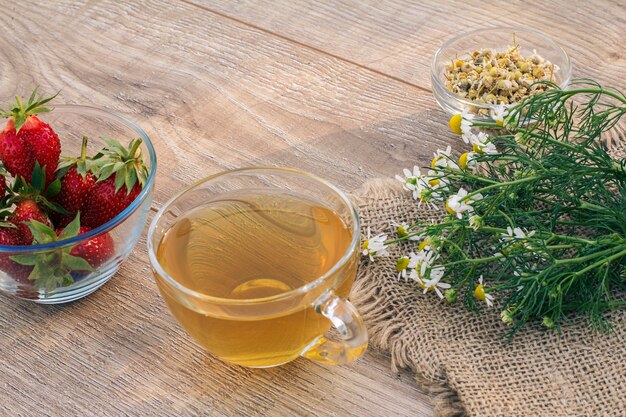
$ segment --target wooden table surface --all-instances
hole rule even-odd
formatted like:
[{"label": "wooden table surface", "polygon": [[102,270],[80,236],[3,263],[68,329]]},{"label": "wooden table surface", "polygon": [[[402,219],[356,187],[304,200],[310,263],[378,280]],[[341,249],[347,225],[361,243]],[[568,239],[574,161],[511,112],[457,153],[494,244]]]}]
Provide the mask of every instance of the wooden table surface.
[{"label": "wooden table surface", "polygon": [[[158,208],[180,186],[225,169],[255,165],[289,166],[316,173],[350,191],[372,177],[395,175],[403,166],[426,163],[433,151],[456,139],[446,129],[447,117],[437,106],[431,93],[429,65],[436,48],[453,35],[476,27],[499,25],[528,25],[552,35],[571,55],[575,74],[624,88],[626,14],[623,0],[537,2],[533,1],[387,1],[153,0],[129,2],[110,0],[50,0],[38,2],[2,2],[0,49],[0,101],[6,102],[16,93],[25,94],[38,84],[47,92],[62,90],[57,101],[106,107],[135,119],[154,141],[160,161],[153,208]],[[0,415],[224,415],[284,415],[425,416],[433,414],[429,396],[418,389],[408,372],[392,373],[389,356],[371,348],[360,361],[348,366],[328,367],[301,360],[271,370],[251,370],[223,364],[202,351],[173,320],[158,294],[148,264],[144,235],[130,258],[108,284],[88,298],[65,306],[41,306],[0,295]]]}]

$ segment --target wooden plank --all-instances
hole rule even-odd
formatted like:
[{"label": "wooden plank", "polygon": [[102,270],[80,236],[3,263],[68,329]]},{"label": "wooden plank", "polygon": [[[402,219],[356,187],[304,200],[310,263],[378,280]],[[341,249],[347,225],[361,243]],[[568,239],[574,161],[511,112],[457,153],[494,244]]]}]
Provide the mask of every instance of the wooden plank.
[{"label": "wooden plank", "polygon": [[[41,3],[5,3],[0,22],[7,30],[0,40],[0,95],[3,101],[38,84],[46,91],[62,90],[57,101],[98,105],[121,112],[138,121],[153,138],[160,160],[154,207],[158,206],[182,185],[225,168],[248,165],[287,165],[320,174],[350,191],[371,176],[391,175],[415,160],[425,163],[432,151],[452,139],[445,129],[446,119],[429,95],[368,71],[182,3],[154,0],[137,4],[109,0],[97,2],[58,0]],[[416,389],[408,374],[393,375],[386,357],[372,350],[353,366],[327,368],[301,360],[276,370],[250,370],[226,365],[205,354],[175,323],[155,290],[143,239],[114,279],[91,297],[65,306],[40,306],[0,296],[0,415],[361,415],[430,415],[431,409],[427,396]]]},{"label": "wooden plank", "polygon": [[623,69],[626,62],[626,2],[602,0],[592,2],[561,0],[548,2],[536,0],[505,2],[494,0],[412,1],[400,0],[347,2],[339,0],[316,2],[305,0],[278,2],[270,0],[188,0],[210,10],[306,45],[417,86],[430,89],[430,64],[435,51],[447,40],[458,34],[475,28],[499,26],[530,27],[548,34],[565,49],[572,59],[575,76],[593,78],[616,87],[623,87]]}]

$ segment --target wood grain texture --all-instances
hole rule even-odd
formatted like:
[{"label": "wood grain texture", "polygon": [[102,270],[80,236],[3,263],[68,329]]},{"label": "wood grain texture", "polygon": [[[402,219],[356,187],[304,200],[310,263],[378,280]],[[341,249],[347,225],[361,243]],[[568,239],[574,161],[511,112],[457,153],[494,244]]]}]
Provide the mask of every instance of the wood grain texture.
[{"label": "wood grain texture", "polygon": [[[39,3],[1,1],[0,23],[6,29],[0,40],[0,101],[27,92],[37,83],[46,91],[62,90],[57,101],[93,105],[121,112],[139,123],[154,140],[160,164],[153,207],[157,208],[181,186],[223,169],[255,165],[278,165],[303,169],[320,175],[350,191],[371,177],[395,175],[401,167],[426,163],[435,149],[458,140],[444,128],[448,118],[437,107],[429,92],[428,69],[431,53],[453,33],[486,21],[485,14],[465,2],[408,4],[397,2],[280,2],[246,1],[228,2],[147,0],[139,2],[53,0]],[[251,370],[226,365],[207,355],[188,337],[169,314],[152,281],[143,239],[114,279],[94,295],[66,306],[40,306],[0,296],[0,415],[207,415],[416,416],[432,414],[428,397],[417,389],[409,375],[389,372],[389,357],[371,350],[353,366],[329,368],[302,360],[272,370]],[[589,68],[576,74],[620,81],[624,60],[624,4],[602,0],[591,12],[562,2],[557,16],[544,6],[538,7],[538,22],[551,22],[546,32],[564,35],[577,68]],[[517,10],[533,6],[515,2],[506,6],[503,23],[529,18]],[[483,7],[494,8],[496,3],[482,3]]]},{"label": "wood grain texture", "polygon": [[[250,165],[286,165],[320,174],[350,191],[368,178],[393,174],[415,160],[425,163],[432,151],[453,138],[440,128],[447,121],[428,94],[350,64],[183,3],[154,0],[137,4],[60,0],[39,4],[2,2],[1,26],[11,28],[0,40],[0,94],[3,101],[38,84],[46,91],[62,90],[57,101],[95,105],[121,112],[140,123],[154,140],[160,164],[153,207],[157,207],[183,185],[226,168]],[[62,307],[41,306],[0,296],[0,415],[388,415],[430,415],[428,397],[418,390],[407,375],[391,373],[387,357],[372,350],[353,366],[330,368],[300,360],[281,368],[263,371],[228,366],[205,354],[174,321],[155,290],[143,239],[120,271],[104,288],[86,299]]]},{"label": "wood grain texture", "polygon": [[239,21],[247,23],[313,48],[341,57],[348,61],[423,88],[430,89],[430,64],[435,51],[447,40],[463,32],[480,27],[507,26],[530,27],[548,34],[567,51],[573,62],[574,76],[589,77],[616,87],[622,87],[626,57],[626,3],[618,0],[601,0],[590,2],[582,0],[561,0],[548,2],[535,0],[517,0],[506,2],[495,0],[416,1],[398,0],[367,0],[355,2],[336,0],[314,2],[306,0],[295,0],[281,7],[271,0],[186,0]]}]

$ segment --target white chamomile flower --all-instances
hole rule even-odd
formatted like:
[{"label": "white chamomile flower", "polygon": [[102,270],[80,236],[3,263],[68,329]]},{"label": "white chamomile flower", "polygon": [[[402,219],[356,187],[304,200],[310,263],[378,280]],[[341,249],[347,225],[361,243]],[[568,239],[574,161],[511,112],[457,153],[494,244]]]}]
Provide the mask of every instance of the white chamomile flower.
[{"label": "white chamomile flower", "polygon": [[486,292],[484,286],[483,281],[483,277],[482,274],[479,278],[479,285],[475,287],[474,293],[474,297],[479,300],[481,301],[485,301],[488,307],[492,307],[493,306],[493,302],[495,298],[494,296]]},{"label": "white chamomile flower", "polygon": [[445,191],[449,190],[449,180],[444,176],[438,173],[434,170],[429,170],[428,175],[424,177],[426,183],[431,191]]},{"label": "white chamomile flower", "polygon": [[462,136],[464,142],[468,144],[472,145],[472,149],[474,153],[479,154],[496,154],[498,153],[497,149],[490,139],[488,135],[483,132],[479,132],[476,134],[470,132]]},{"label": "white chamomile flower", "polygon": [[429,278],[424,283],[424,293],[430,290],[435,290],[438,296],[443,300],[444,296],[440,289],[447,289],[451,288],[451,284],[440,282],[445,273],[445,268],[442,266],[432,268],[429,272]]},{"label": "white chamomile flower", "polygon": [[368,256],[372,262],[375,256],[388,256],[389,254],[386,248],[387,235],[381,234],[372,237],[370,227],[368,227],[367,232],[367,239],[363,242],[362,247],[362,256]]},{"label": "white chamomile flower", "polygon": [[507,232],[502,233],[501,236],[500,241],[504,243],[512,242],[517,241],[524,243],[524,246],[530,249],[532,245],[529,245],[525,240],[534,236],[536,232],[534,231],[528,231],[519,227],[511,228],[509,225],[507,228]]},{"label": "white chamomile flower", "polygon": [[534,236],[535,232],[534,230],[529,232],[519,227],[512,228],[507,226],[507,232],[502,233],[501,241],[506,242],[516,240],[522,240]]},{"label": "white chamomile flower", "polygon": [[498,153],[497,149],[490,139],[488,135],[483,132],[479,132],[478,134],[472,136],[471,141],[472,147],[474,152],[481,154],[496,154]]},{"label": "white chamomile flower", "polygon": [[402,256],[397,260],[396,265],[396,269],[398,273],[398,280],[402,279],[402,278],[406,280],[407,276],[407,271],[409,264],[410,261],[408,256]]},{"label": "white chamomile flower", "polygon": [[457,164],[451,155],[451,146],[447,146],[446,150],[439,149],[434,153],[434,157],[431,162],[431,168],[438,168],[443,169],[448,168],[455,169],[459,169]]},{"label": "white chamomile flower", "polygon": [[498,151],[495,145],[491,142],[486,142],[488,143],[482,143],[480,147],[480,152],[477,153],[489,154],[493,155],[498,153]]},{"label": "white chamomile flower", "polygon": [[478,168],[478,163],[476,160],[476,153],[472,151],[468,152],[465,152],[459,157],[458,164],[461,169],[465,169],[474,170]]},{"label": "white chamomile flower", "polygon": [[462,133],[466,133],[471,131],[472,127],[472,120],[474,119],[474,115],[470,113],[468,109],[464,109],[461,114],[461,123],[460,128]]},{"label": "white chamomile flower", "polygon": [[528,231],[518,227],[512,228],[507,226],[507,232],[501,233],[500,241],[503,245],[501,252],[502,255],[518,254],[522,254],[525,256],[543,258],[544,254],[533,242],[528,240],[535,235],[535,231]]},{"label": "white chamomile flower", "polygon": [[418,179],[421,175],[419,167],[415,166],[414,165],[412,173],[409,169],[405,168],[403,170],[404,177],[400,176],[401,175],[396,175],[396,179],[403,184],[403,189],[406,191],[416,192],[415,191]]},{"label": "white chamomile flower", "polygon": [[490,110],[491,117],[499,126],[503,126],[504,122],[504,118],[508,115],[508,111],[507,107],[503,104],[501,104],[496,106]]},{"label": "white chamomile flower", "polygon": [[398,277],[399,281],[402,278],[406,280],[407,278],[407,273],[413,276],[413,271],[417,266],[420,259],[419,255],[412,252],[408,256],[404,256],[398,259],[396,265],[396,269],[398,273]]},{"label": "white chamomile flower", "polygon": [[476,201],[480,200],[484,197],[480,194],[477,194],[467,198],[468,193],[465,189],[461,188],[456,194],[449,197],[446,203],[446,209],[450,214],[455,215],[459,219],[463,218],[463,213],[466,212],[473,213],[474,209],[473,210],[472,204]]},{"label": "white chamomile flower", "polygon": [[474,117],[467,108],[460,113],[455,114],[451,117],[449,121],[449,125],[452,131],[457,134],[462,134],[471,130],[472,126],[472,121]]},{"label": "white chamomile flower", "polygon": [[410,259],[414,263],[415,267],[411,272],[409,277],[419,283],[420,287],[424,289],[424,293],[430,290],[435,290],[439,296],[443,298],[443,293],[437,288],[441,288],[445,289],[450,288],[450,285],[445,283],[439,283],[439,281],[443,276],[445,271],[445,267],[433,267],[433,264],[440,256],[427,246]]},{"label": "white chamomile flower", "polygon": [[397,175],[396,179],[403,183],[404,190],[410,191],[414,200],[419,201],[418,206],[425,202],[434,209],[438,209],[434,201],[443,201],[443,197],[441,191],[447,190],[449,186],[449,181],[442,175],[432,170],[428,170],[428,175],[422,175],[418,167],[414,167],[413,173],[407,169],[404,170],[405,178]]}]

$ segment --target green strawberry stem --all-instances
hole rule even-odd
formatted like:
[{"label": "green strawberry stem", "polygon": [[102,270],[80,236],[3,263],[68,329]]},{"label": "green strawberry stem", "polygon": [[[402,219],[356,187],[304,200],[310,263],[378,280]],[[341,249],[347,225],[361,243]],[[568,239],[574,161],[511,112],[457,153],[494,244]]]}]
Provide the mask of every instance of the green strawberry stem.
[{"label": "green strawberry stem", "polygon": [[142,143],[141,137],[134,139],[129,143],[128,147],[124,147],[118,140],[111,138],[106,138],[107,145],[96,157],[90,164],[92,171],[98,178],[98,182],[104,181],[115,174],[115,190],[116,194],[123,186],[126,186],[126,194],[130,194],[134,186],[139,182],[140,186],[144,186],[148,176],[148,170],[143,161],[140,147]]},{"label": "green strawberry stem", "polygon": [[81,150],[80,160],[85,162],[87,151],[88,136],[84,135],[82,139]]},{"label": "green strawberry stem", "polygon": [[5,118],[14,117],[14,125],[16,132],[19,132],[29,116],[51,111],[49,107],[44,107],[44,104],[48,103],[58,95],[58,92],[54,95],[50,97],[42,98],[42,96],[37,97],[38,86],[33,91],[25,107],[20,97],[15,95],[16,103],[11,103],[12,108],[8,112],[4,111],[0,112],[0,116]]},{"label": "green strawberry stem", "polygon": [[142,139],[141,138],[137,138],[132,145],[132,146],[128,154],[132,158],[134,158],[136,153],[142,143]]},{"label": "green strawberry stem", "polygon": [[86,135],[82,137],[81,152],[79,158],[73,157],[62,157],[60,162],[57,168],[57,177],[62,178],[67,172],[71,167],[76,166],[76,170],[78,174],[85,178],[88,172],[91,170],[92,158],[87,157],[87,147],[89,139]]},{"label": "green strawberry stem", "polygon": [[[94,271],[93,267],[83,258],[71,255],[71,251],[76,245],[66,247],[38,253],[11,256],[10,259],[19,264],[34,267],[28,278],[38,287],[50,292],[59,286],[67,286],[75,282],[71,274],[74,271]],[[61,233],[58,237],[52,228],[34,219],[26,223],[33,235],[34,243],[43,244],[66,240],[79,234],[80,226],[80,213],[75,218]]]},{"label": "green strawberry stem", "polygon": [[30,184],[29,182],[21,176],[16,179],[12,187],[7,189],[6,204],[10,205],[18,203],[25,200],[32,200],[49,210],[68,215],[71,214],[58,204],[49,200],[60,192],[61,188],[61,181],[57,178],[46,187],[46,176],[45,169],[35,162]]}]

